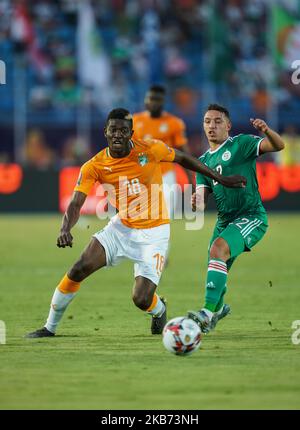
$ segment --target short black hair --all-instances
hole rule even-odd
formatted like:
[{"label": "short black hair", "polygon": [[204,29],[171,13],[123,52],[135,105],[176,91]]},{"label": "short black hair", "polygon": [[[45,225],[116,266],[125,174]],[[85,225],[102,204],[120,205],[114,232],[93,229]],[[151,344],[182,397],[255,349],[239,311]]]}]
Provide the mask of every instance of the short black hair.
[{"label": "short black hair", "polygon": [[148,91],[159,93],[163,95],[167,94],[166,93],[166,89],[163,85],[155,84],[150,86]]},{"label": "short black hair", "polygon": [[122,108],[116,108],[112,110],[111,110],[108,115],[106,121],[106,125],[105,123],[106,127],[110,119],[120,119],[129,121],[130,123],[131,129],[133,126],[133,121],[131,113],[126,109]]},{"label": "short black hair", "polygon": [[210,110],[214,110],[224,113],[226,117],[230,120],[230,115],[228,110],[224,107],[220,105],[215,103],[216,104],[211,104],[207,107],[206,112]]}]

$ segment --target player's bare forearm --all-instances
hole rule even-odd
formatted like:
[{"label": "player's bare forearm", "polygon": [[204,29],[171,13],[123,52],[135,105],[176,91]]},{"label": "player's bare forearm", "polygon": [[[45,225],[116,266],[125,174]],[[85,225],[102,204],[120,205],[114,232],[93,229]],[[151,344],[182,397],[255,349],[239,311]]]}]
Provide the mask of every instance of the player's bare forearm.
[{"label": "player's bare forearm", "polygon": [[81,208],[73,202],[71,202],[68,207],[64,215],[62,223],[61,230],[66,231],[70,231],[77,222],[80,216],[80,210]]},{"label": "player's bare forearm", "polygon": [[[192,186],[192,192],[196,191],[195,190],[195,182],[194,175],[189,169],[185,169],[185,173],[186,172],[189,184],[193,185]],[[186,154],[191,155],[191,153],[189,148],[187,144],[183,145],[180,148],[181,151]]]},{"label": "player's bare forearm", "polygon": [[175,150],[175,157],[174,162],[176,162],[186,169],[201,173],[206,176],[215,180],[219,182],[220,178],[221,180],[221,176],[219,173],[212,170],[205,165],[196,158],[190,155],[178,150]]},{"label": "player's bare forearm", "polygon": [[186,169],[185,171],[187,175],[189,183],[190,184],[192,185],[192,192],[196,191],[195,190],[195,181],[194,176],[192,172],[190,170]]},{"label": "player's bare forearm", "polygon": [[73,241],[73,237],[70,232],[71,230],[77,222],[80,216],[80,211],[85,201],[86,197],[84,193],[79,192],[75,192],[70,203],[69,204],[67,209],[63,217],[62,224],[59,236],[57,240],[57,247],[64,247],[68,246],[72,247]]},{"label": "player's bare forearm", "polygon": [[273,130],[269,128],[265,133],[266,136],[273,149],[274,152],[283,150],[285,146],[285,145],[282,139],[278,133]]},{"label": "player's bare forearm", "polygon": [[260,119],[250,119],[251,124],[252,122],[253,127],[260,131],[266,136],[264,140],[261,142],[260,149],[260,153],[273,152],[275,152],[280,151],[284,149],[285,145],[280,135],[269,127],[266,122]]},{"label": "player's bare forearm", "polygon": [[185,168],[193,171],[198,172],[210,178],[227,187],[234,188],[238,188],[246,186],[246,179],[242,176],[238,175],[230,176],[224,176],[219,174],[218,172],[214,171],[201,162],[196,158],[192,156],[177,150],[175,150],[175,155],[174,162],[176,162]]}]

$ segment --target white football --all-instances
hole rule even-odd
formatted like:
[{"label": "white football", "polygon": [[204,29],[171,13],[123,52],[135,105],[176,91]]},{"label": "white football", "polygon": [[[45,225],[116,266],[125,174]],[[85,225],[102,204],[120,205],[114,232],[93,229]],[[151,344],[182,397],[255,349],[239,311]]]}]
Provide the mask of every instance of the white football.
[{"label": "white football", "polygon": [[201,332],[200,328],[196,322],[191,319],[187,317],[176,317],[169,321],[165,326],[163,332],[163,343],[165,347],[168,351],[177,355],[189,355],[195,351],[198,350],[201,344]]}]

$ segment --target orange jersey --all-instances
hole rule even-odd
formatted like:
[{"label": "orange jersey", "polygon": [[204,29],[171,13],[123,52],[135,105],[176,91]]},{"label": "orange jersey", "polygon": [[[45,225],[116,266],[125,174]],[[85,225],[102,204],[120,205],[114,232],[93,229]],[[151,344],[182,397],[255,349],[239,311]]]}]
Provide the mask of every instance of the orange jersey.
[{"label": "orange jersey", "polygon": [[133,228],[150,228],[169,223],[169,220],[162,190],[162,177],[160,165],[160,161],[173,161],[175,157],[175,152],[162,141],[152,139],[144,140],[131,139],[131,150],[128,156],[121,158],[115,158],[111,157],[108,147],[104,149],[82,166],[76,187],[73,191],[78,191],[88,194],[95,183],[100,182],[106,191],[109,202],[118,209],[120,218],[124,225]]},{"label": "orange jersey", "polygon": [[[139,139],[152,138],[161,140],[166,143],[169,147],[178,148],[186,144],[187,140],[185,134],[185,125],[183,121],[177,117],[167,112],[163,112],[159,118],[152,118],[148,111],[133,114],[133,121],[134,137]],[[170,163],[161,163],[162,175],[173,169],[173,165]]]}]

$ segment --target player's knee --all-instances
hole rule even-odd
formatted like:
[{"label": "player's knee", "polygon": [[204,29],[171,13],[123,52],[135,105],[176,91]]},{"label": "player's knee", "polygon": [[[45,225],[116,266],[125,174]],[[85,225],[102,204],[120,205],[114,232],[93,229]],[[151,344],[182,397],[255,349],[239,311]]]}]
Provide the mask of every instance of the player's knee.
[{"label": "player's knee", "polygon": [[210,258],[213,259],[218,259],[222,260],[226,262],[230,257],[230,253],[229,248],[227,243],[224,239],[220,238],[217,238],[213,243],[210,249]]},{"label": "player's knee", "polygon": [[147,296],[149,295],[138,293],[134,293],[132,297],[132,299],[134,303],[139,309],[143,310],[147,310],[150,306],[152,302],[151,298],[149,297]]}]

